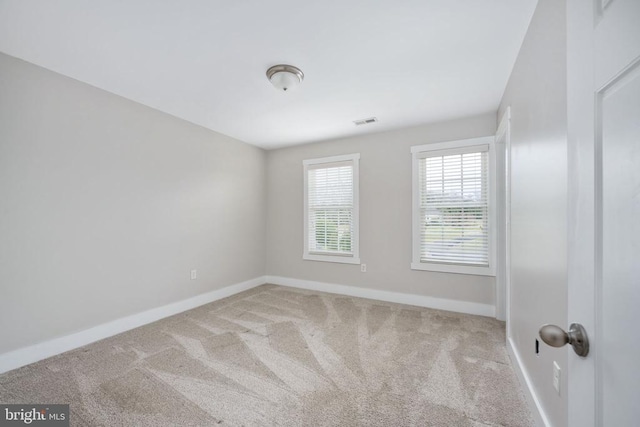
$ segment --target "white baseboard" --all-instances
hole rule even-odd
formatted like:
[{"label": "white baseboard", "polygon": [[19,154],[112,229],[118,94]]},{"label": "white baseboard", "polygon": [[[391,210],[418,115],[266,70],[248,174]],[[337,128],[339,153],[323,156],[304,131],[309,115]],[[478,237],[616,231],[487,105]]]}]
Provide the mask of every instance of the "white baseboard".
[{"label": "white baseboard", "polygon": [[532,382],[522,362],[520,355],[511,338],[507,338],[507,350],[522,388],[523,388],[526,399],[537,427],[551,427],[551,424],[534,390]]},{"label": "white baseboard", "polygon": [[266,283],[364,298],[471,314],[494,317],[496,308],[492,305],[424,296],[363,288],[358,287],[273,276],[262,276],[244,282],[232,285],[187,299],[125,317],[78,332],[27,347],[0,354],[0,374],[38,361],[153,322],[247,290]]},{"label": "white baseboard", "polygon": [[295,279],[277,276],[266,276],[267,283],[304,289],[332,293],[370,299],[404,304],[450,311],[491,317],[495,317],[495,307],[491,305],[464,301],[454,300],[425,296],[364,288],[359,287]]},{"label": "white baseboard", "polygon": [[75,333],[2,354],[0,356],[0,373],[21,367],[38,361],[94,342],[156,321],[244,291],[266,283],[265,276],[261,276],[250,280],[232,285],[180,301],[115,320]]}]

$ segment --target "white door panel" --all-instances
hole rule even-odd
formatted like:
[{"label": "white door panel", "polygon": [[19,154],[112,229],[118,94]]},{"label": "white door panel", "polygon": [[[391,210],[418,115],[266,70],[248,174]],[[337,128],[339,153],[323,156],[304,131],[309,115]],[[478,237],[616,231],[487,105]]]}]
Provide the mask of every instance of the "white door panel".
[{"label": "white door panel", "polygon": [[570,352],[568,368],[569,426],[636,426],[640,419],[640,343],[636,326],[640,321],[640,0],[568,0],[567,5],[569,182],[569,284],[568,302],[569,323],[575,322],[584,324],[591,342],[591,353],[584,359]]},{"label": "white door panel", "polygon": [[[600,87],[608,82],[632,62],[638,55],[638,47],[640,43],[640,33],[637,28],[640,24],[640,0],[634,0],[596,0],[596,15],[594,19],[594,26],[595,76],[595,87]],[[582,1],[589,4],[587,0]]]},{"label": "white door panel", "polygon": [[640,370],[638,363],[640,352],[640,336],[635,326],[639,322],[638,310],[640,306],[640,60],[599,93],[600,101],[596,113],[601,123],[601,135],[596,137],[601,154],[601,214],[596,225],[596,233],[600,233],[601,248],[596,260],[601,266],[601,273],[596,276],[596,336],[599,344],[596,353],[596,392],[600,397],[598,407],[601,426],[631,426],[640,423]]}]

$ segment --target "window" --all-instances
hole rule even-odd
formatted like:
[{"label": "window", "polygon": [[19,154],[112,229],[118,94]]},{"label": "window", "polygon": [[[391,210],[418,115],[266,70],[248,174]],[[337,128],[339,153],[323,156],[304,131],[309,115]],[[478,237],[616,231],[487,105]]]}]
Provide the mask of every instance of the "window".
[{"label": "window", "polygon": [[358,172],[359,154],[354,154],[317,159],[303,161],[304,177],[304,247],[303,259],[310,260],[359,264],[358,225],[359,214],[358,203]]},{"label": "window", "polygon": [[493,172],[493,136],[468,140],[424,145],[412,147],[413,163],[413,254],[412,269],[483,275],[495,275],[494,260],[494,229],[492,192]]}]

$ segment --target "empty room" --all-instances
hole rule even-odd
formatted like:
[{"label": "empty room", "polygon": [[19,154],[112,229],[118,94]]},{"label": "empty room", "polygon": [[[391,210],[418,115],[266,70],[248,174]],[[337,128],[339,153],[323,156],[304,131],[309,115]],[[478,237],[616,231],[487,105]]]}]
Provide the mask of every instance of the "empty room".
[{"label": "empty room", "polygon": [[635,331],[640,303],[640,0],[349,0],[305,1],[137,0],[107,2],[71,0],[0,0],[0,426],[470,426],[622,427],[640,425],[640,344]]}]

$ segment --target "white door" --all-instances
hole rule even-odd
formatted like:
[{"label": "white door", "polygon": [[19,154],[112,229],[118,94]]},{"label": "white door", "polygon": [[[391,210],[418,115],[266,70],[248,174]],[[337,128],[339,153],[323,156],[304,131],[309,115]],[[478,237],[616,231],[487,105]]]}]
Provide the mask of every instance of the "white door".
[{"label": "white door", "polygon": [[569,323],[576,322],[584,325],[591,343],[589,356],[582,358],[569,351],[568,384],[569,426],[640,426],[640,287],[640,0],[567,0],[569,181]]}]

